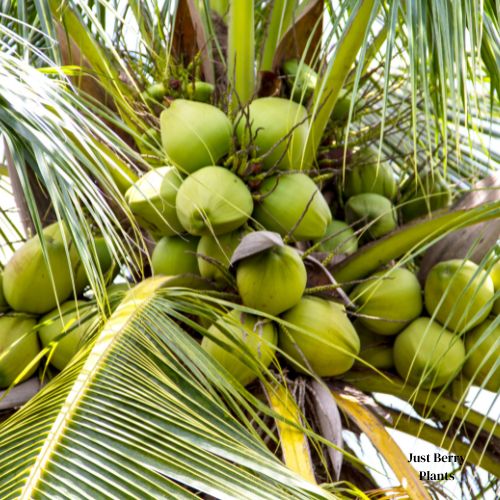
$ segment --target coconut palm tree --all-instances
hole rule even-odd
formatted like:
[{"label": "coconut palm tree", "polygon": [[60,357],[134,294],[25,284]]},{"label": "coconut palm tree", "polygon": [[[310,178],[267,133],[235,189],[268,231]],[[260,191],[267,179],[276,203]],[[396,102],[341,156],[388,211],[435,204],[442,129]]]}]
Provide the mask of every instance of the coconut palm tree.
[{"label": "coconut palm tree", "polygon": [[[293,97],[307,108],[307,137],[298,168],[306,168],[337,211],[342,212],[346,176],[371,149],[375,164],[388,161],[397,181],[397,207],[402,221],[404,207],[412,203],[403,193],[417,192],[424,207],[422,215],[348,256],[318,252],[318,245],[296,244],[308,266],[308,292],[344,303],[353,318],[358,312],[345,292],[381,267],[398,263],[425,275],[437,260],[468,257],[489,273],[497,259],[500,209],[498,172],[499,82],[498,6],[492,1],[447,2],[362,0],[180,1],[4,1],[0,5],[0,133],[3,143],[2,183],[6,194],[15,197],[16,215],[3,208],[0,228],[6,254],[56,220],[67,227],[65,259],[50,269],[53,277],[75,251],[88,278],[87,296],[95,321],[69,364],[58,374],[47,362],[62,336],[44,348],[18,376],[0,400],[0,498],[423,498],[444,497],[485,498],[498,493],[500,435],[490,408],[476,408],[487,392],[484,380],[458,378],[436,390],[358,360],[365,367],[334,378],[322,378],[308,365],[298,372],[280,349],[268,369],[242,342],[232,344],[232,350],[260,375],[247,387],[203,349],[198,339],[211,333],[205,326],[216,321],[229,309],[251,312],[239,303],[232,274],[224,291],[151,273],[151,253],[155,242],[137,222],[124,195],[139,177],[166,163],[160,136],[160,113],[177,99],[206,100],[223,110],[233,121],[246,120],[251,100],[267,96]],[[412,450],[391,431],[397,430],[465,459],[453,469],[459,489],[450,494],[442,481],[420,476],[405,454]],[[223,164],[248,182],[262,182],[262,161],[250,140],[234,140]],[[101,235],[128,291],[109,292],[109,276],[101,266],[95,235]],[[453,199],[452,207],[429,214],[438,195],[426,187],[425,178],[444,179]],[[357,226],[356,234],[364,244],[369,226]],[[360,447],[366,437],[374,447],[369,454]],[[38,363],[37,376],[19,384]],[[261,313],[286,328],[286,321]],[[495,364],[489,374],[499,376]],[[489,329],[498,328],[498,317]]]}]

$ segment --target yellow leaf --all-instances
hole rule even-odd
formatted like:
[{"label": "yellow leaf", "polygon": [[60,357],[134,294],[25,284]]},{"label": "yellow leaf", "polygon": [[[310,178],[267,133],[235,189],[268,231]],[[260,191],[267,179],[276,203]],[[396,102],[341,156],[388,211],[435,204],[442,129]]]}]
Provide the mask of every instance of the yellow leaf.
[{"label": "yellow leaf", "polygon": [[271,407],[281,418],[276,419],[277,426],[280,437],[283,459],[287,466],[302,477],[312,483],[316,483],[313,466],[309,451],[309,446],[306,434],[299,429],[302,425],[301,420],[301,412],[292,396],[286,387],[282,385],[276,385],[271,387],[267,387],[267,396]]},{"label": "yellow leaf", "polygon": [[405,491],[412,500],[432,500],[424,485],[420,480],[416,471],[408,462],[404,454],[388,432],[380,420],[363,404],[351,396],[336,390],[331,390],[334,396],[340,409],[346,413],[366,435],[388,463],[396,475]]}]

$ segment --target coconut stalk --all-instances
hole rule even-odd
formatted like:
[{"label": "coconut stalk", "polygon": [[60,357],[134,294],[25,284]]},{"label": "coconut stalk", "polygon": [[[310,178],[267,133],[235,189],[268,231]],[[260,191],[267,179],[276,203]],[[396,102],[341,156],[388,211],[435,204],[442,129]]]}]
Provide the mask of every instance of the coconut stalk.
[{"label": "coconut stalk", "polygon": [[255,89],[255,75],[254,71],[255,49],[254,20],[254,4],[253,0],[239,0],[230,2],[230,7],[228,33],[228,56],[227,61],[228,79],[231,95],[230,109],[234,115],[239,107],[248,103],[252,97]]},{"label": "coconut stalk", "polygon": [[472,208],[455,211],[443,211],[436,213],[434,219],[421,219],[410,223],[378,240],[366,245],[353,255],[333,266],[331,270],[334,277],[341,284],[362,278],[394,259],[399,258],[409,252],[413,252],[428,245],[437,238],[455,230],[500,217],[500,201]]}]

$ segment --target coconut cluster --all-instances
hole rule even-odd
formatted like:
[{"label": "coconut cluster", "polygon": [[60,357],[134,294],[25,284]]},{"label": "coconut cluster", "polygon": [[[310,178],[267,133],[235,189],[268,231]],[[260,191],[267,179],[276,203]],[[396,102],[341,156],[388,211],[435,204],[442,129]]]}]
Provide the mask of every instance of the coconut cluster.
[{"label": "coconut cluster", "polygon": [[[337,199],[332,202],[318,174],[306,160],[305,149],[309,129],[307,109],[302,105],[316,76],[310,67],[306,76],[295,62],[284,67],[292,100],[273,97],[255,99],[233,119],[203,98],[202,86],[198,98],[173,100],[161,113],[159,137],[165,156],[165,164],[146,173],[124,195],[136,222],[156,241],[151,257],[151,272],[172,277],[170,284],[232,293],[243,307],[228,311],[212,325],[200,320],[201,347],[243,386],[259,378],[278,353],[292,370],[328,378],[370,365],[380,370],[393,370],[412,384],[432,388],[450,383],[460,372],[489,388],[498,386],[498,371],[491,373],[498,354],[498,323],[488,317],[491,312],[498,315],[499,299],[494,301],[494,288],[499,288],[499,266],[492,278],[469,261],[442,262],[430,271],[423,291],[414,272],[401,266],[380,270],[350,290],[350,302],[331,292],[316,297],[307,290],[308,272],[304,262],[304,250],[341,258],[358,251],[358,245],[387,235],[399,224],[449,204],[449,194],[442,178],[426,175],[399,190],[391,164],[370,147],[356,152],[357,161],[345,170]],[[57,224],[44,229],[44,246],[37,236],[21,246],[4,269],[0,300],[6,314],[0,318],[0,348],[19,343],[14,370],[12,360],[0,361],[0,387],[8,385],[26,368],[25,378],[37,368],[28,364],[40,347],[50,348],[49,360],[56,369],[64,369],[92,327],[90,304],[76,299],[89,282],[66,227]],[[102,238],[94,241],[103,274],[112,267],[112,259]],[[149,88],[146,100],[162,100],[165,88]],[[2,319],[9,334],[2,335]]]},{"label": "coconut cluster", "polygon": [[[77,351],[95,318],[95,309],[88,301],[74,300],[74,296],[80,296],[89,283],[89,279],[75,249],[70,233],[64,224],[54,223],[43,230],[42,239],[38,236],[31,238],[18,248],[4,268],[0,281],[0,307],[2,314],[0,318],[0,388],[7,388],[20,376],[23,381],[34,373],[38,365],[37,357],[41,349],[45,349],[49,361],[58,370],[63,369]],[[116,267],[103,237],[96,237],[93,243],[104,280],[112,280],[116,274]]]},{"label": "coconut cluster", "polygon": [[495,264],[490,274],[471,261],[455,259],[438,263],[429,271],[423,291],[416,276],[408,270],[401,268],[394,268],[376,273],[354,289],[350,297],[358,306],[359,317],[354,324],[361,340],[360,357],[377,368],[386,370],[394,368],[401,377],[410,384],[424,388],[436,388],[448,385],[460,375],[495,392],[500,389],[500,369],[496,366],[500,353],[500,327],[495,306],[495,293],[500,287],[492,281],[499,263]]},{"label": "coconut cluster", "polygon": [[[127,192],[127,200],[138,221],[157,241],[152,257],[153,273],[185,277],[179,284],[237,292],[241,304],[254,312],[229,311],[217,324],[209,325],[201,345],[244,385],[259,376],[259,369],[270,364],[276,347],[292,369],[325,377],[341,375],[352,368],[364,368],[367,363],[379,369],[395,370],[407,380],[429,387],[436,387],[449,382],[463,367],[466,357],[462,335],[442,319],[445,313],[434,313],[428,297],[443,294],[436,284],[428,285],[424,294],[416,275],[408,269],[397,267],[375,273],[353,289],[350,296],[357,310],[346,310],[344,304],[331,297],[316,297],[306,293],[307,273],[300,250],[308,247],[335,256],[348,255],[357,251],[358,245],[384,236],[396,228],[399,220],[410,220],[449,204],[449,193],[440,176],[422,175],[417,181],[403,183],[403,190],[398,192],[396,177],[390,163],[373,148],[356,151],[357,161],[346,169],[339,203],[329,203],[305,159],[304,153],[308,130],[308,117],[304,105],[317,76],[311,68],[291,62],[284,67],[292,100],[271,97],[255,99],[232,120],[221,110],[210,104],[181,99],[174,100],[160,115],[162,145],[169,165],[147,173]],[[232,260],[249,236],[263,230],[277,233],[288,244],[271,244]],[[396,212],[395,201],[405,209]]]}]

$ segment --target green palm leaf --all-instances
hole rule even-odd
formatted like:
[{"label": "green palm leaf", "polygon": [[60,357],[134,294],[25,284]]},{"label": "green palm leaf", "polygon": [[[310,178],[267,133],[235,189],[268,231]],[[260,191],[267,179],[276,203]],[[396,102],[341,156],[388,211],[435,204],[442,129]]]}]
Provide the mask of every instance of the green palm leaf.
[{"label": "green palm leaf", "polygon": [[328,494],[285,468],[263,445],[257,436],[235,418],[229,408],[242,398],[227,382],[221,381],[217,366],[201,349],[196,341],[173,321],[169,313],[175,303],[153,294],[166,278],[146,280],[130,292],[93,342],[59,376],[54,379],[31,401],[0,427],[0,494],[2,498],[62,497],[85,498],[89,496],[156,498],[162,497],[193,498],[202,491],[220,498],[328,498]]}]

